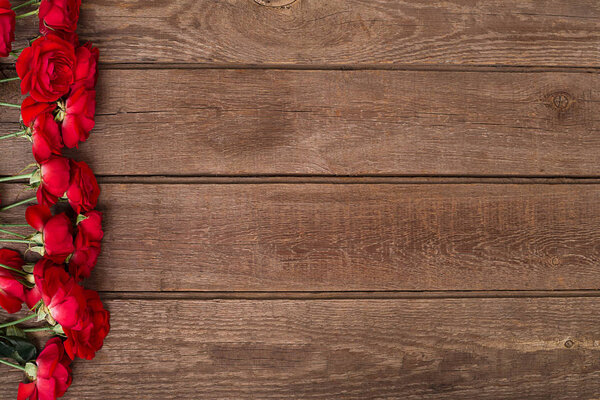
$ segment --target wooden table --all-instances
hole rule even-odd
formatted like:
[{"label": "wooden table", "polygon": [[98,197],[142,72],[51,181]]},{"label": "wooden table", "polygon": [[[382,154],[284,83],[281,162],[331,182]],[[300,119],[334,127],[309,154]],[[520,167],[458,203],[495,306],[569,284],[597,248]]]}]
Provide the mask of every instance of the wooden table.
[{"label": "wooden table", "polygon": [[[99,290],[112,314],[112,332],[94,361],[74,363],[75,381],[65,399],[531,399],[600,399],[600,3],[596,0],[495,1],[301,0],[84,0],[79,33],[102,50],[96,128],[76,156],[92,165],[102,186],[101,207],[106,219],[103,256],[87,286]],[[13,174],[31,161],[26,141],[3,142],[0,173]],[[5,372],[1,378],[2,398],[15,398],[19,373]],[[17,112],[1,110],[3,131],[14,131]],[[18,184],[0,186],[3,199],[23,195]],[[18,35],[34,34],[34,21],[19,21]],[[15,84],[5,84],[2,99],[18,101]]]}]

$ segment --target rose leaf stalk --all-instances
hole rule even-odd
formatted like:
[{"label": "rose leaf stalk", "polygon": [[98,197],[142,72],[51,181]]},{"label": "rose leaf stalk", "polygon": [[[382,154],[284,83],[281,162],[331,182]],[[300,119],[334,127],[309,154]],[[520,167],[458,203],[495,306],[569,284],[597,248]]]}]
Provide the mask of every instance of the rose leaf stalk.
[{"label": "rose leaf stalk", "polygon": [[0,102],[0,106],[2,106],[14,108],[21,108],[21,105],[17,104],[2,102]]},{"label": "rose leaf stalk", "polygon": [[2,268],[6,269],[10,271],[18,274],[24,276],[24,277],[28,275],[25,271],[22,271],[17,269],[0,263],[0,268]]},{"label": "rose leaf stalk", "polygon": [[27,129],[24,130],[1,136],[0,135],[0,140],[15,137],[21,137],[26,135],[27,133]]},{"label": "rose leaf stalk", "polygon": [[37,0],[29,0],[17,6],[13,7],[12,8],[13,11],[15,11],[26,6],[31,5],[39,5],[41,1]]},{"label": "rose leaf stalk", "polygon": [[2,359],[0,359],[0,363],[22,371],[25,371],[25,368],[13,363],[6,361]]},{"label": "rose leaf stalk", "polygon": [[32,198],[25,199],[15,203],[5,206],[0,208],[0,212],[6,211],[10,209],[14,208],[21,205],[27,204],[32,202],[37,201],[37,197],[30,197]]},{"label": "rose leaf stalk", "polygon": [[8,78],[0,79],[0,83],[2,83],[14,81],[20,80],[20,78],[18,77],[14,77],[12,78]]},{"label": "rose leaf stalk", "polygon": [[0,329],[5,328],[11,326],[17,325],[23,322],[25,322],[34,318],[38,315],[34,313],[34,314],[29,315],[20,319],[6,323],[0,325]]},{"label": "rose leaf stalk", "polygon": [[39,13],[39,9],[37,9],[32,11],[31,11],[24,14],[18,15],[14,18],[16,19],[19,19],[34,15],[37,15]]},{"label": "rose leaf stalk", "polygon": [[27,239],[28,236],[20,234],[20,233],[13,232],[5,229],[0,228],[0,233],[4,233],[5,234],[10,235],[23,239]]}]

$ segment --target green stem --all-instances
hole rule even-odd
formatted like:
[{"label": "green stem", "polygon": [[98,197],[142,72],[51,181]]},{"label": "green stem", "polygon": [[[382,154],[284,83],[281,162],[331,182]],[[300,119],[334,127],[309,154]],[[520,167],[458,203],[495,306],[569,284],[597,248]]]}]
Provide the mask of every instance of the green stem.
[{"label": "green stem", "polygon": [[28,236],[24,235],[7,230],[3,229],[0,228],[0,233],[4,233],[10,235],[18,237],[22,239],[26,239],[27,237]]},{"label": "green stem", "polygon": [[28,240],[14,239],[0,239],[0,242],[9,243],[16,243],[29,244],[32,242]]},{"label": "green stem", "polygon": [[31,4],[34,3],[38,2],[38,0],[28,0],[30,1],[26,1],[26,2],[12,8],[13,12],[14,11],[21,8]]},{"label": "green stem", "polygon": [[40,327],[38,328],[33,328],[23,329],[23,332],[29,333],[30,332],[37,332],[48,331],[52,331],[54,330],[53,327]]},{"label": "green stem", "polygon": [[39,11],[39,9],[37,9],[32,11],[31,11],[24,14],[18,15],[14,18],[16,19],[19,19],[34,15],[37,15]]},{"label": "green stem", "polygon": [[23,271],[17,269],[0,263],[0,267],[11,271],[19,274],[25,276],[27,275],[27,273]]},{"label": "green stem", "polygon": [[13,77],[15,78],[10,78],[0,79],[0,83],[9,82],[19,80],[21,79],[18,77]]},{"label": "green stem", "polygon": [[[32,202],[37,200],[37,198],[36,197],[32,197],[27,199],[8,205],[4,207],[0,208],[0,212],[5,211],[18,206]],[[1,179],[0,181],[1,183]]]},{"label": "green stem", "polygon": [[26,134],[27,130],[21,130],[23,131],[16,132],[2,136],[0,136],[0,140],[14,137],[18,137],[23,136]]},{"label": "green stem", "polygon": [[32,173],[28,173],[28,174],[17,175],[13,176],[0,178],[0,182],[12,181],[15,180],[26,179],[31,177]]},{"label": "green stem", "polygon": [[26,179],[31,177],[32,173],[28,173],[28,174],[17,175],[13,176],[0,178],[0,182],[11,181],[15,180]]},{"label": "green stem", "polygon": [[3,106],[15,108],[21,108],[21,105],[8,103],[0,102],[0,106]]},{"label": "green stem", "polygon": [[15,368],[22,371],[25,371],[25,368],[13,363],[0,359],[0,363],[4,364],[11,367]]},{"label": "green stem", "polygon": [[29,224],[0,224],[0,227],[29,227]]},{"label": "green stem", "polygon": [[32,319],[36,317],[36,314],[32,314],[30,315],[25,317],[18,320],[13,321],[3,324],[0,325],[0,329],[15,325]]}]

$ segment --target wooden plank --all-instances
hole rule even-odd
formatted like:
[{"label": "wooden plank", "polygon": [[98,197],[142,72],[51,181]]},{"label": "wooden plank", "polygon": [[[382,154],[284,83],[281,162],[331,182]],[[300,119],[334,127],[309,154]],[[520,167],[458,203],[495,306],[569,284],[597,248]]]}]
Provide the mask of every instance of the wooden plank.
[{"label": "wooden plank", "polygon": [[[478,290],[597,289],[600,285],[600,185],[388,184],[266,184],[232,185],[103,184],[100,208],[106,216],[104,250],[90,285],[99,290],[120,291],[265,291]],[[15,184],[0,192],[3,199],[14,197]]]},{"label": "wooden plank", "polygon": [[[264,7],[252,0],[171,0],[167,1],[127,0],[89,0],[83,2],[78,34],[100,46],[103,63],[198,63],[210,65],[296,65],[317,66],[338,65],[394,67],[400,65],[442,65],[585,66],[599,67],[600,63],[600,31],[598,27],[600,4],[595,0],[546,0],[542,2],[454,0],[445,2],[382,0],[297,0],[285,8]],[[34,18],[21,23],[17,30],[17,37],[34,37],[36,29]]]},{"label": "wooden plank", "polygon": [[[89,161],[99,175],[250,175],[265,174],[420,175],[519,175],[598,176],[600,161],[600,75],[580,73],[498,73],[389,71],[175,70],[103,70],[100,76],[97,125],[89,142],[81,146],[78,157]],[[19,170],[27,163],[20,156],[0,158],[0,172],[8,173]],[[0,113],[2,131],[14,131],[18,112],[10,109]],[[2,142],[10,154],[27,154],[28,141]],[[11,85],[7,93],[16,93],[16,84]]]},{"label": "wooden plank", "polygon": [[[153,301],[111,300],[106,303],[112,314],[112,330],[103,349],[93,361],[76,361],[74,368],[75,380],[65,399],[239,399],[387,399],[391,398],[414,399],[590,399],[600,397],[600,356],[597,317],[600,312],[600,299],[462,299],[428,300],[274,301]],[[0,388],[13,399],[21,374],[10,372],[0,375]]]}]

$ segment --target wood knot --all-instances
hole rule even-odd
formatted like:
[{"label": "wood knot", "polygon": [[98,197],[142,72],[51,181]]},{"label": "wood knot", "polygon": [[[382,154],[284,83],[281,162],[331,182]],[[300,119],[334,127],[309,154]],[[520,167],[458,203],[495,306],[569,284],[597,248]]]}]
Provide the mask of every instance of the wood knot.
[{"label": "wood knot", "polygon": [[564,346],[567,348],[572,348],[574,346],[574,342],[571,340],[569,339],[565,341]]},{"label": "wood knot", "polygon": [[289,7],[290,6],[295,2],[298,0],[254,0],[257,4],[268,7],[281,8]]},{"label": "wood knot", "polygon": [[548,102],[551,107],[560,112],[564,112],[571,108],[574,102],[573,97],[569,93],[562,91],[553,93],[548,96]]}]

